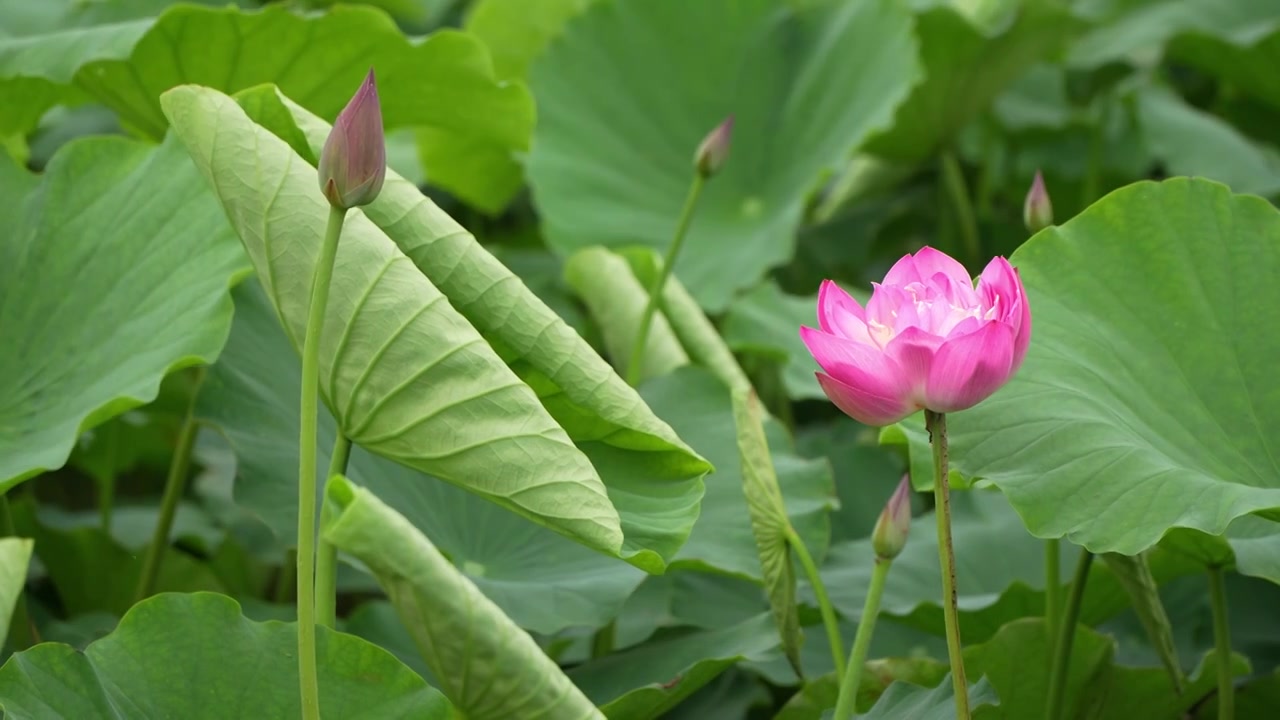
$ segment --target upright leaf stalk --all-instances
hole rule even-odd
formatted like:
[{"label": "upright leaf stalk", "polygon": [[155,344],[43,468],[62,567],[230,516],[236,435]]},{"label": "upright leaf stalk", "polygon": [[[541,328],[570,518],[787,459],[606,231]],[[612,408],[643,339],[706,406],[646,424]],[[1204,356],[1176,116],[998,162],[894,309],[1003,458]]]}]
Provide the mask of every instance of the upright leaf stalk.
[{"label": "upright leaf stalk", "polygon": [[372,68],[355,95],[339,115],[321,153],[318,170],[321,189],[330,206],[325,234],[314,270],[302,356],[302,376],[300,404],[297,595],[299,682],[303,720],[320,720],[319,691],[316,652],[316,619],[317,605],[315,600],[317,435],[319,378],[319,352],[331,281],[340,237],[348,209],[374,202],[381,189],[385,176],[385,143],[374,74]]},{"label": "upright leaf stalk", "polygon": [[968,720],[970,714],[959,624],[956,583],[955,558],[951,530],[951,519],[946,414],[925,410],[926,424],[933,450],[935,511],[943,596],[944,620],[956,711],[956,717],[960,720]]}]

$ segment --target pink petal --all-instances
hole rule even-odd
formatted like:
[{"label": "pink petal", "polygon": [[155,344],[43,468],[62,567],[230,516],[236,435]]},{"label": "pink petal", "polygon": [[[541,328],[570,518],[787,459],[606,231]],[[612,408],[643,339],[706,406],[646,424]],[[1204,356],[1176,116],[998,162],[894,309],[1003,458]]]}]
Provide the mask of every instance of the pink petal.
[{"label": "pink petal", "polygon": [[922,401],[935,354],[944,341],[941,337],[932,334],[918,327],[911,327],[904,330],[888,343],[884,353],[899,365],[914,397]]},{"label": "pink petal", "polygon": [[[1016,272],[1004,257],[995,257],[989,262],[979,279],[978,286],[978,293],[982,299],[986,308],[997,307],[998,319],[1013,323],[1018,321],[1018,316],[1012,315],[1016,302],[1023,294],[1022,287]],[[997,304],[996,297],[1000,298]],[[1013,329],[1017,330],[1016,323]]]},{"label": "pink petal", "polygon": [[904,327],[915,323],[916,316],[914,304],[910,300],[909,295],[897,287],[873,283],[873,291],[865,309],[865,318],[873,340],[877,346],[881,346],[881,335],[874,331],[874,326],[879,325],[888,328]]},{"label": "pink petal", "polygon": [[807,327],[800,327],[801,338],[815,359],[826,373],[867,395],[895,401],[905,401],[910,389],[900,367],[877,348],[845,339]]},{"label": "pink petal", "polygon": [[875,344],[869,334],[865,320],[865,311],[859,303],[833,281],[825,280],[821,285],[818,301],[818,318],[820,327],[824,332],[867,344]]},{"label": "pink petal", "polygon": [[1019,370],[1024,359],[1031,339],[1032,321],[1028,297],[1023,293],[1020,298],[1017,310],[1018,323],[1014,343],[1013,355],[1010,372],[1011,376]]},{"label": "pink petal", "polygon": [[838,380],[818,371],[816,376],[825,394],[838,408],[854,419],[866,425],[877,427],[890,425],[912,414],[918,410],[902,397],[881,397]]},{"label": "pink petal", "polygon": [[917,251],[914,257],[915,268],[921,279],[927,282],[933,279],[936,274],[940,273],[956,284],[972,287],[973,283],[971,276],[963,265],[948,255],[931,247],[926,246]]},{"label": "pink petal", "polygon": [[977,331],[945,342],[939,349],[934,357],[926,389],[925,406],[936,412],[954,412],[971,407],[988,397],[1006,383],[1010,377],[1014,348],[1014,335],[1011,327],[1003,322],[991,321]]},{"label": "pink petal", "polygon": [[907,254],[898,260],[885,275],[882,285],[901,287],[914,282],[924,282],[916,267],[915,259],[911,254]]}]

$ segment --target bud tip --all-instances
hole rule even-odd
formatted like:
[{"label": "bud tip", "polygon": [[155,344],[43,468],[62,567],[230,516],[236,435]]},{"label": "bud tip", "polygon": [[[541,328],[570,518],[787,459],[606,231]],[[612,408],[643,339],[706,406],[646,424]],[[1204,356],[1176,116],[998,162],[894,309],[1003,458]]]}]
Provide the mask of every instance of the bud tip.
[{"label": "bud tip", "polygon": [[695,155],[695,168],[702,177],[707,178],[718,172],[728,157],[730,149],[735,116],[731,114],[708,134],[700,144]]},{"label": "bud tip", "polygon": [[890,560],[900,554],[905,545],[910,528],[911,516],[911,488],[909,474],[905,474],[883,509],[872,534],[872,545],[877,557]]},{"label": "bud tip", "polygon": [[1035,233],[1053,224],[1053,208],[1041,172],[1037,170],[1025,200],[1024,207],[1024,224],[1028,231]]}]

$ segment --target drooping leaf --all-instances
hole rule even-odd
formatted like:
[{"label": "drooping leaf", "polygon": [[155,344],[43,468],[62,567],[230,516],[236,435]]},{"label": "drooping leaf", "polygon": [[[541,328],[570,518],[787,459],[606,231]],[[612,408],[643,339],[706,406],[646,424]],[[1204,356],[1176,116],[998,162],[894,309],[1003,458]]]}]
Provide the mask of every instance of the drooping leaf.
[{"label": "drooping leaf", "polygon": [[[866,720],[904,718],[916,720],[949,720],[955,717],[955,696],[949,674],[936,687],[929,689],[905,682],[896,682],[888,688],[868,713],[856,716]],[[967,689],[969,696],[969,706],[978,718],[984,710],[1001,704],[1001,700],[984,676]]]},{"label": "drooping leaf", "polygon": [[928,158],[939,146],[949,144],[960,129],[989,106],[998,93],[1036,61],[1050,56],[1072,32],[1075,22],[1061,5],[1044,0],[1001,0],[984,3],[955,3],[944,0],[917,0],[911,4],[917,8],[916,27],[924,70],[924,81],[912,89],[909,99],[898,107],[890,128],[873,138],[867,146],[869,152],[898,162],[917,162]]},{"label": "drooping leaf", "polygon": [[[157,595],[134,606],[110,635],[94,642],[82,653],[64,644],[45,643],[11,656],[0,671],[0,707],[12,720],[162,720],[179,717],[189,720],[212,720],[230,717],[296,717],[301,714],[298,681],[296,625],[277,622],[256,623],[243,617],[234,599],[211,593]],[[448,701],[386,651],[358,638],[322,628],[318,628],[317,647],[321,712],[323,718],[446,720],[452,716]]]},{"label": "drooping leaf", "polygon": [[[628,367],[637,338],[637,331],[648,300],[648,291],[635,277],[625,259],[600,246],[590,246],[577,251],[566,260],[565,279],[581,298],[603,333],[606,349],[621,373],[630,374]],[[655,312],[650,326],[641,360],[640,380],[664,375],[689,363],[688,355],[676,337],[664,312]]]},{"label": "drooping leaf", "polygon": [[527,172],[550,244],[565,255],[594,244],[667,247],[692,176],[692,155],[702,137],[731,113],[735,116],[733,150],[721,173],[709,180],[674,272],[705,308],[723,310],[736,290],[754,284],[769,267],[787,261],[808,194],[824,171],[837,165],[873,131],[883,128],[917,76],[916,50],[906,9],[894,2],[776,4],[767,0],[710,0],[694,3],[677,0],[623,0],[594,4],[568,22],[561,36],[531,68],[531,84],[541,110]]},{"label": "drooping leaf", "polygon": [[[362,209],[498,352],[506,364],[535,391],[548,412],[591,459],[610,491],[624,528],[624,551],[632,562],[654,570],[681,545],[696,517],[703,489],[701,478],[712,467],[675,434],[583,339],[460,226],[412,186],[390,173],[377,202]],[[317,153],[328,133],[329,126],[283,98],[310,143]]]},{"label": "drooping leaf", "polygon": [[1153,546],[1173,528],[1190,528],[1211,535],[1232,534],[1233,521],[1255,512],[1269,519],[1280,517],[1280,448],[1270,428],[1279,421],[1280,386],[1273,382],[1273,360],[1280,351],[1275,334],[1260,329],[1280,326],[1280,286],[1269,279],[1280,275],[1280,212],[1257,197],[1232,195],[1226,187],[1209,181],[1179,178],[1160,183],[1142,182],[1114,192],[1062,226],[1044,230],[1013,255],[1029,295],[1036,330],[1024,366],[1009,384],[975,408],[954,415],[949,425],[953,468],[1001,487],[1033,535],[1063,537],[1097,552],[1137,553]]},{"label": "drooping leaf", "polygon": [[[554,633],[570,627],[599,626],[609,622],[645,575],[635,568],[587,548],[470,493],[357,447],[352,449],[347,477],[371,490],[406,517],[518,625],[536,632]],[[250,280],[235,290],[236,318],[223,356],[209,371],[197,410],[200,418],[223,434],[234,448],[238,462],[235,500],[261,517],[285,543],[296,537],[298,402],[300,362],[276,320],[275,313],[258,282]],[[327,409],[321,409],[319,469],[327,468],[336,427]]]},{"label": "drooping leaf", "polygon": [[732,393],[734,423],[737,430],[737,443],[742,466],[743,490],[760,561],[763,580],[786,656],[798,675],[803,676],[799,649],[805,640],[800,628],[795,569],[792,561],[790,536],[792,531],[768,445],[763,423],[765,416],[753,391],[743,388]]},{"label": "drooping leaf", "polygon": [[22,595],[26,583],[28,566],[32,554],[33,540],[17,537],[0,538],[0,649],[4,646],[10,624],[10,619],[19,599]]},{"label": "drooping leaf", "polygon": [[[350,214],[343,230],[320,345],[321,391],[345,434],[360,446],[459,485],[604,552],[622,555],[623,535],[618,514],[592,464],[542,406],[533,391],[508,368],[484,339],[377,226],[358,211]],[[318,189],[315,170],[295,154],[284,141],[252,122],[232,99],[213,90],[182,86],[165,94],[165,105],[176,131],[211,184],[240,236],[295,348],[302,345],[311,276],[328,209]],[[639,563],[662,563],[651,550]]]},{"label": "drooping leaf", "polygon": [[437,549],[403,517],[366,490],[336,475],[326,491],[326,505],[332,512],[322,532],[331,543],[361,560],[375,573],[446,695],[466,715],[470,717],[519,717],[573,720],[603,716],[532,640],[439,553]]},{"label": "drooping leaf", "polygon": [[1136,104],[1143,135],[1153,156],[1162,160],[1169,174],[1201,176],[1224,183],[1237,192],[1269,195],[1280,193],[1280,151],[1252,140],[1220,118],[1191,106],[1167,88],[1153,86],[1141,89],[1136,95]]},{"label": "drooping leaf", "polygon": [[742,659],[763,657],[778,646],[778,635],[770,615],[766,613],[725,629],[690,632],[652,642],[581,665],[570,671],[569,676],[591,700],[597,703],[610,720],[640,720],[657,717]]},{"label": "drooping leaf", "polygon": [[42,471],[63,466],[80,432],[156,397],[163,376],[177,368],[214,361],[229,331],[232,309],[227,287],[245,272],[246,262],[213,196],[177,141],[169,141],[158,148],[118,138],[96,138],[73,142],[60,150],[39,180],[0,157],[0,185],[11,209],[0,254],[0,399],[0,491]]},{"label": "drooping leaf", "polygon": [[[761,578],[761,567],[743,488],[742,461],[738,451],[730,392],[720,381],[702,368],[685,368],[645,383],[640,390],[650,406],[715,465],[718,472],[708,477],[700,516],[689,538],[676,557],[676,564],[757,579]],[[793,455],[791,441],[782,425],[770,418],[765,429],[789,521],[816,559],[824,556],[830,532],[827,514],[834,501],[829,464],[823,459],[805,460]]]}]

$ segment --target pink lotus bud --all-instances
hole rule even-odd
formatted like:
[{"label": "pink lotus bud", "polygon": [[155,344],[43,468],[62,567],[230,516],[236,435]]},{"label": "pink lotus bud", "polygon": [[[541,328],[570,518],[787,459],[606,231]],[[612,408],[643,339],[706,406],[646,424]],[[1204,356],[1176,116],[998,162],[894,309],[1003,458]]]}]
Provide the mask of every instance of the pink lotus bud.
[{"label": "pink lotus bud", "polygon": [[1029,303],[1016,270],[1003,257],[995,257],[984,270],[975,288],[966,268],[944,253],[926,246],[914,255],[905,255],[888,271],[882,284],[876,284],[865,309],[832,281],[823,281],[818,301],[819,330],[802,326],[800,336],[823,371],[816,374],[826,394],[842,411],[866,425],[890,425],[922,409],[943,413],[967,409],[991,395],[1008,381],[1021,366],[1032,332]]},{"label": "pink lotus bud", "polygon": [[386,169],[386,153],[381,112],[376,88],[374,72],[371,68],[360,88],[338,116],[321,152],[318,169],[321,188],[324,195],[333,206],[344,210],[371,203],[378,196],[384,181]]},{"label": "pink lotus bud", "polygon": [[1028,231],[1035,233],[1053,224],[1053,211],[1051,201],[1046,189],[1041,173],[1037,171],[1034,177],[1033,182],[1024,202],[1024,224]]},{"label": "pink lotus bud", "polygon": [[695,167],[697,171],[703,178],[707,178],[718,172],[727,159],[730,150],[734,116],[730,115],[707,135],[699,146],[695,155]]},{"label": "pink lotus bud", "polygon": [[890,560],[900,554],[905,545],[909,531],[911,518],[911,489],[909,475],[904,475],[899,485],[884,507],[871,536],[873,548],[878,558]]}]

